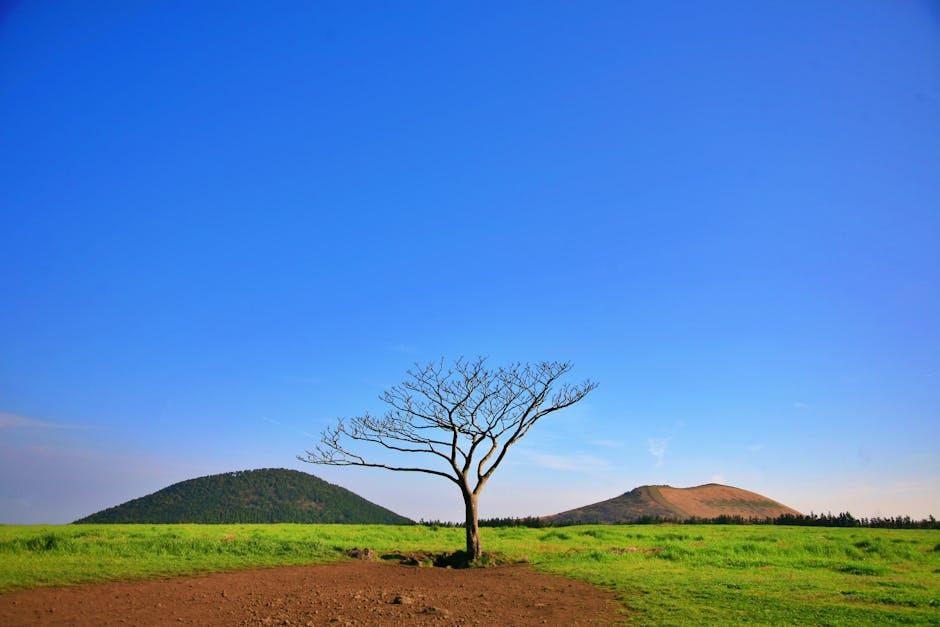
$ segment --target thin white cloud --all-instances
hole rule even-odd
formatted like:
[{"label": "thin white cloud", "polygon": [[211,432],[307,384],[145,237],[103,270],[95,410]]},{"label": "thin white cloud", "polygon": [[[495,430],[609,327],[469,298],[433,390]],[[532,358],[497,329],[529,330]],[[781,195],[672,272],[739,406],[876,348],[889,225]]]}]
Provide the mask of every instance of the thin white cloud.
[{"label": "thin white cloud", "polygon": [[726,483],[726,479],[724,475],[720,473],[716,473],[710,477],[710,482],[713,483],[723,484]]},{"label": "thin white cloud", "polygon": [[806,409],[807,408],[807,404],[803,402],[799,401],[794,401],[792,404],[793,408],[800,410]]},{"label": "thin white cloud", "polygon": [[283,428],[283,429],[308,438],[318,439],[321,436],[318,436],[305,430],[299,429],[276,420],[266,417],[262,417],[260,421]]},{"label": "thin white cloud", "polygon": [[0,412],[0,429],[12,429],[16,428],[31,429],[84,429],[89,428],[87,425],[56,423],[26,417],[5,412]]},{"label": "thin white cloud", "polygon": [[667,449],[669,438],[649,438],[648,443],[649,453],[657,459],[655,467],[662,467],[664,464],[664,456]]},{"label": "thin white cloud", "polygon": [[555,470],[562,470],[580,472],[584,472],[609,467],[608,462],[595,456],[587,454],[558,455],[554,454],[539,453],[531,451],[520,451],[522,458],[530,463],[540,467]]},{"label": "thin white cloud", "polygon": [[747,451],[752,453],[756,453],[762,450],[763,449],[763,445],[759,443],[755,443],[751,444],[746,447]]}]

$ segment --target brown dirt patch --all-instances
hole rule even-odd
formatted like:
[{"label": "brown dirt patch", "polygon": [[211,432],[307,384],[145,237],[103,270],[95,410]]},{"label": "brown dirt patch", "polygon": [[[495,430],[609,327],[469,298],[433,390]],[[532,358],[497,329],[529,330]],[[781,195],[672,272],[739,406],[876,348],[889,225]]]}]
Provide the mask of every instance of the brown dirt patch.
[{"label": "brown dirt patch", "polygon": [[525,566],[507,566],[479,569],[418,568],[359,560],[322,566],[269,568],[160,580],[90,584],[18,591],[0,595],[0,623],[8,626],[31,625],[305,625],[309,626],[372,625],[605,625],[618,623],[617,605],[611,593],[585,583],[536,572]]},{"label": "brown dirt patch", "polygon": [[662,547],[643,547],[629,546],[627,547],[613,547],[608,549],[608,552],[616,555],[620,555],[636,553],[655,554],[662,552]]}]

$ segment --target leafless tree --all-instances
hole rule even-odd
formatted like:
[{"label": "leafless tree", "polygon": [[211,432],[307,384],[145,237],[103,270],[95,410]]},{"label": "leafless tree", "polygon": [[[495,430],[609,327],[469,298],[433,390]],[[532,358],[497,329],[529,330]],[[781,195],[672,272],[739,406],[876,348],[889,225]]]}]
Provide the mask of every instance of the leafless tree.
[{"label": "leafless tree", "polygon": [[[437,475],[455,483],[464,497],[466,520],[466,550],[470,561],[481,557],[478,521],[478,501],[481,491],[504,459],[510,447],[524,437],[537,422],[547,415],[575,404],[597,387],[590,379],[578,384],[563,383],[559,380],[572,369],[570,362],[517,363],[494,369],[487,368],[485,357],[472,360],[459,359],[448,367],[443,360],[409,370],[405,381],[386,390],[379,398],[389,407],[381,418],[366,413],[350,419],[339,419],[335,425],[324,430],[318,445],[299,459],[310,463],[337,466],[358,466]],[[394,464],[367,460],[361,446],[408,456],[419,456],[422,461]]]}]

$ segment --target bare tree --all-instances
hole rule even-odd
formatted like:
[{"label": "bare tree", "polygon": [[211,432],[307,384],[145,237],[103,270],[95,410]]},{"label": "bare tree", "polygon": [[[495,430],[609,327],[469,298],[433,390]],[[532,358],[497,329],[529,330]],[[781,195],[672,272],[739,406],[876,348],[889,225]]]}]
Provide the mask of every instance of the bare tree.
[{"label": "bare tree", "polygon": [[[301,461],[324,465],[373,467],[396,471],[425,473],[445,478],[459,486],[465,504],[466,524],[466,550],[470,561],[481,557],[478,521],[478,501],[481,491],[504,459],[510,447],[524,437],[542,417],[577,403],[597,386],[590,379],[578,384],[561,383],[560,379],[572,369],[570,362],[517,363],[489,370],[483,357],[472,360],[459,359],[447,368],[443,360],[409,370],[407,379],[385,391],[379,398],[389,407],[382,417],[366,414],[346,420],[342,419],[324,431],[316,448],[299,457]],[[393,464],[368,460],[357,450],[362,444],[398,454],[422,457],[421,463]]]}]

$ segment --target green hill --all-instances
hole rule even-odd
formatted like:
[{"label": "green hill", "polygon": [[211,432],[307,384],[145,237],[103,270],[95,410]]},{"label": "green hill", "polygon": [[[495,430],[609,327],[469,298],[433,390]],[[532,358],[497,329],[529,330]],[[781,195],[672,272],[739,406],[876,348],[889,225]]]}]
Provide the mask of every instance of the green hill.
[{"label": "green hill", "polygon": [[350,491],[303,472],[285,469],[259,469],[233,472],[202,477],[179,482],[149,495],[98,512],[74,522],[79,523],[338,523],[413,524],[411,520],[366,500]]}]

